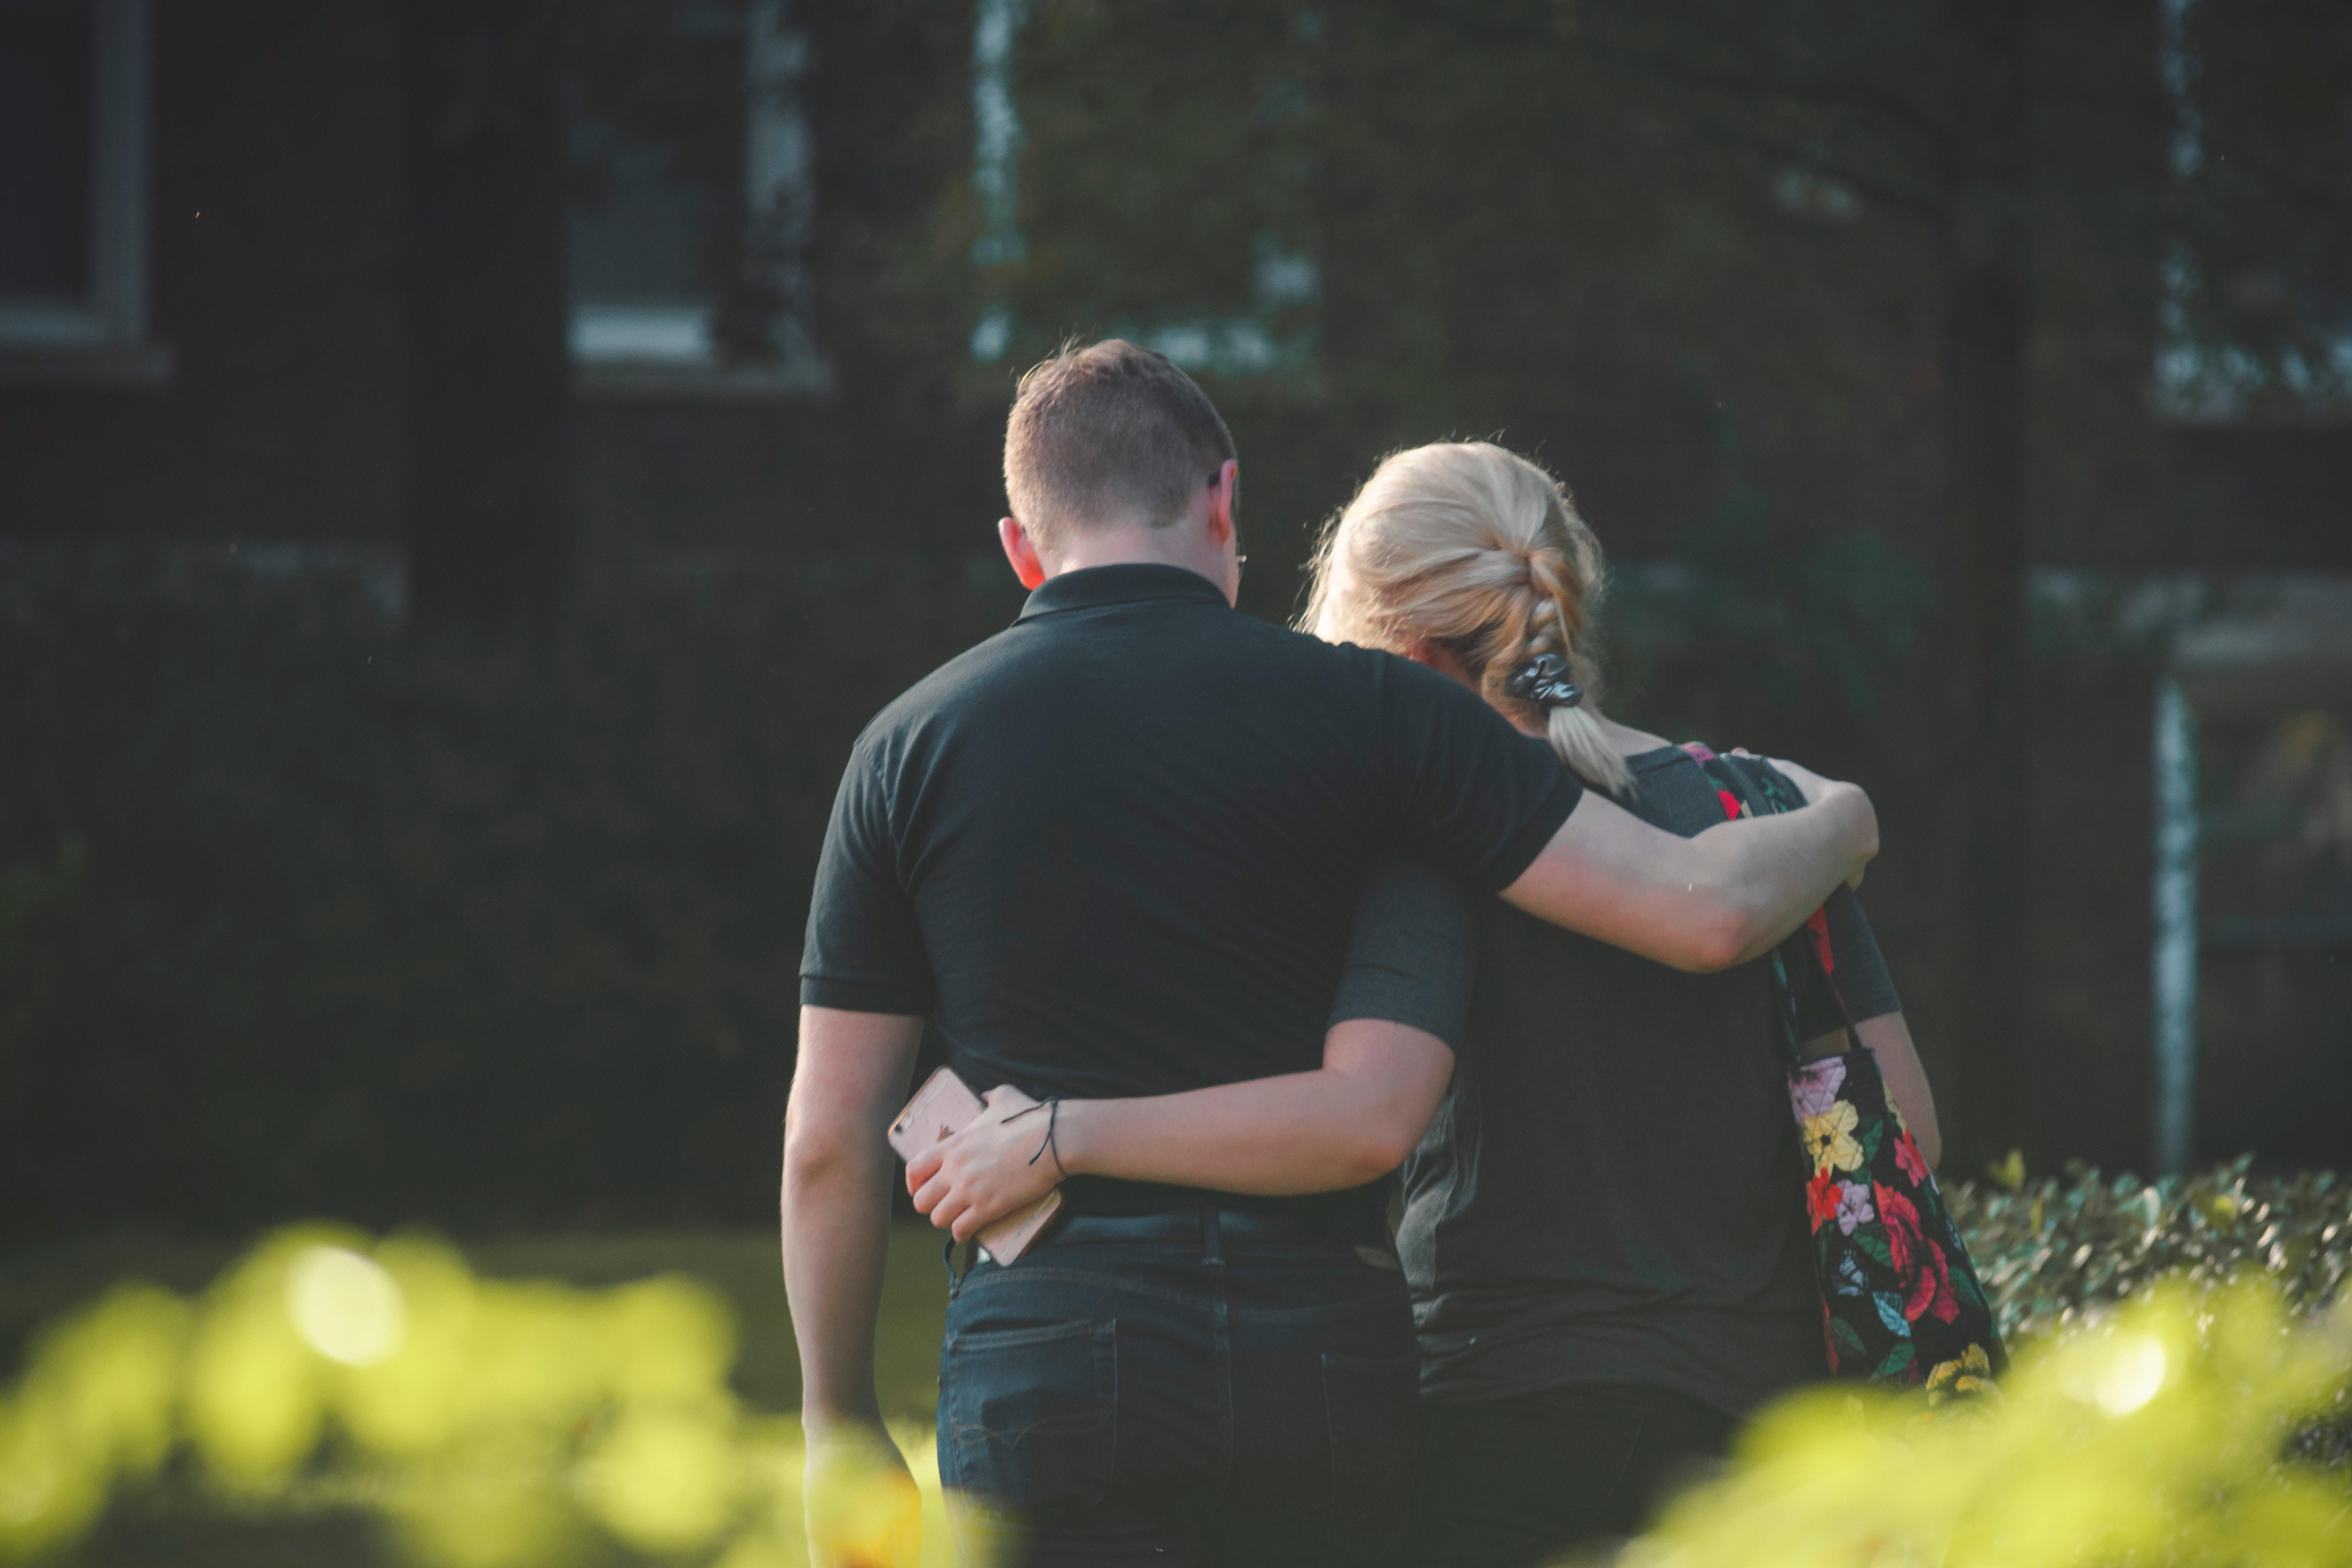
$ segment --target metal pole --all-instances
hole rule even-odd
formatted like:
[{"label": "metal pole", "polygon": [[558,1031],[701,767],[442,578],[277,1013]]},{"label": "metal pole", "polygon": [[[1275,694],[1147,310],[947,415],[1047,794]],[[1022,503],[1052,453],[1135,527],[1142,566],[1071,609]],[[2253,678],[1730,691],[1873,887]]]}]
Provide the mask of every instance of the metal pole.
[{"label": "metal pole", "polygon": [[2158,682],[2154,718],[2155,844],[2153,889],[2155,931],[2152,962],[2154,1034],[2156,1163],[2159,1175],[2183,1172],[2192,1157],[2197,1045],[2199,824],[2195,719],[2178,679],[2167,673]]}]

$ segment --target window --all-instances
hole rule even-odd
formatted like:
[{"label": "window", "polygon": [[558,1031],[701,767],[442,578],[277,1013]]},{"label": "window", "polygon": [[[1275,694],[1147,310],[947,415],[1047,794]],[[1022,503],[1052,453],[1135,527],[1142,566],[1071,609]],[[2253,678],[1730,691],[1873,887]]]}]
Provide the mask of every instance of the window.
[{"label": "window", "polygon": [[30,374],[156,380],[168,371],[168,355],[145,342],[147,0],[0,0],[0,370]]},{"label": "window", "polygon": [[[1096,8],[1056,30],[1025,89],[1048,100],[1041,121],[1062,131],[1032,145],[1013,88],[1031,0],[977,0],[972,44],[973,185],[983,229],[970,251],[988,297],[967,341],[971,360],[984,365],[1047,353],[1071,321],[1149,345],[1188,370],[1230,376],[1279,376],[1313,387],[1321,281],[1302,197],[1309,154],[1299,134],[1310,114],[1301,68],[1319,52],[1324,25],[1312,10],[1293,14],[1286,40],[1257,58],[1267,78],[1242,68],[1202,80],[1158,68],[1198,25],[1188,11],[1150,18],[1119,7]],[[1046,268],[1032,268],[1024,212],[1057,254]],[[1139,185],[1139,168],[1163,195],[1156,202],[1122,204],[1101,196]],[[1125,71],[1128,89],[1104,107],[1087,94]],[[1051,333],[1022,314],[1022,295],[1057,319]],[[1178,115],[1191,116],[1177,137],[1167,133]]]},{"label": "window", "polygon": [[811,142],[799,93],[807,57],[805,36],[786,26],[784,0],[749,0],[748,4],[677,5],[659,14],[651,37],[626,32],[591,40],[575,104],[573,150],[578,185],[570,236],[572,353],[583,387],[591,391],[746,395],[821,394],[830,389],[832,374],[811,333],[806,261],[814,212]]}]

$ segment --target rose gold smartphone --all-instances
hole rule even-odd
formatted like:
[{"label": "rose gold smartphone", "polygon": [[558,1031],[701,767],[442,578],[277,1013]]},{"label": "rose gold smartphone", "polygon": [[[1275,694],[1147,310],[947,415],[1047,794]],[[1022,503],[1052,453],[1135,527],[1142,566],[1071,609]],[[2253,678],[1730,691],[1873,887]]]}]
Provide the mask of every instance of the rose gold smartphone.
[{"label": "rose gold smartphone", "polygon": [[[888,1142],[902,1158],[911,1161],[922,1150],[949,1137],[983,1114],[986,1106],[951,1068],[941,1066],[924,1082],[888,1129]],[[1057,1186],[1026,1207],[1005,1215],[980,1232],[978,1238],[987,1256],[1002,1266],[1013,1263],[1033,1243],[1059,1211],[1063,1197]]]}]

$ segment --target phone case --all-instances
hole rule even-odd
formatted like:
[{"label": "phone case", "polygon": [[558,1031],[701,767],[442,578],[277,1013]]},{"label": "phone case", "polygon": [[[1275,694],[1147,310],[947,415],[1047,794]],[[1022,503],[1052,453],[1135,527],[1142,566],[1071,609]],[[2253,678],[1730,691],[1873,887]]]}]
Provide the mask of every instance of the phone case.
[{"label": "phone case", "polygon": [[[982,1101],[950,1068],[941,1066],[926,1080],[890,1125],[887,1135],[890,1147],[903,1158],[910,1160],[927,1147],[948,1137],[978,1118],[986,1109]],[[1026,1207],[1001,1218],[979,1233],[978,1240],[986,1255],[1000,1265],[1010,1265],[1030,1247],[1059,1211],[1063,1196],[1057,1186]]]}]

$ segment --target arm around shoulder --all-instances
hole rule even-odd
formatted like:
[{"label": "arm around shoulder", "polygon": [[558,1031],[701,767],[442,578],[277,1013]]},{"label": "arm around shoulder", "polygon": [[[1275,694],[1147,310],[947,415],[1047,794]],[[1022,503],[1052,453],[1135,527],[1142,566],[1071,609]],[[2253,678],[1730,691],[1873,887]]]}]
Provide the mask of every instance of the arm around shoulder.
[{"label": "arm around shoulder", "polygon": [[1531,866],[1501,894],[1528,913],[1686,972],[1707,973],[1757,958],[1794,930],[1836,887],[1856,881],[1878,846],[1875,816],[1866,795],[1854,785],[1818,780],[1806,773],[1808,807],[1776,816],[1731,822],[1688,839],[1647,824],[1606,798],[1589,792]]}]

